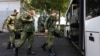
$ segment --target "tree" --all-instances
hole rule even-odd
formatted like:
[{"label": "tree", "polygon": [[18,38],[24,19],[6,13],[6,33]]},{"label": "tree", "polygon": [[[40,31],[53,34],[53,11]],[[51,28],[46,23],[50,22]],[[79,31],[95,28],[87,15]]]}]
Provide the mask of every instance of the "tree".
[{"label": "tree", "polygon": [[61,10],[61,12],[65,12],[67,8],[68,4],[70,0],[49,0],[50,5],[50,9],[53,10]]},{"label": "tree", "polygon": [[28,6],[29,7],[33,7],[40,10],[41,11],[45,10],[49,13],[53,10],[59,11],[59,25],[60,23],[60,17],[61,13],[65,13],[69,4],[70,0],[26,0],[26,2],[25,2]]},{"label": "tree", "polygon": [[29,7],[33,7],[37,9],[44,10],[44,9],[48,11],[53,10],[59,10],[60,8],[61,12],[65,12],[69,3],[70,0],[21,0],[21,2],[23,2]]}]

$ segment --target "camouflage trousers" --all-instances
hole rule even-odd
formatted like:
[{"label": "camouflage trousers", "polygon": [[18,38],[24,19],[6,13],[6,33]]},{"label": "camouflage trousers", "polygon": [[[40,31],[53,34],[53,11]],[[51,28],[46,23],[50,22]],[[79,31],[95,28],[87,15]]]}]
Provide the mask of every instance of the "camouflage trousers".
[{"label": "camouflage trousers", "polygon": [[53,36],[52,32],[48,32],[46,40],[47,46],[49,49],[52,48],[53,44]]},{"label": "camouflage trousers", "polygon": [[13,31],[9,31],[9,38],[8,42],[12,44],[10,45],[14,44],[15,40],[15,32]]},{"label": "camouflage trousers", "polygon": [[32,48],[32,45],[34,40],[34,36],[33,32],[21,32],[21,37],[19,41],[17,42],[16,47],[20,47],[24,44],[27,39],[28,41],[28,48]]}]

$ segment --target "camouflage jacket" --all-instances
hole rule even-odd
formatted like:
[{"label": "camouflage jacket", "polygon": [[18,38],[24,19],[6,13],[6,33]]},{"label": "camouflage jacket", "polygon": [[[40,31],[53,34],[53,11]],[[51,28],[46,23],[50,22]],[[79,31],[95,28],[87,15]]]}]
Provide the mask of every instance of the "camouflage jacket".
[{"label": "camouflage jacket", "polygon": [[38,20],[38,31],[40,32],[44,32],[45,28],[44,29],[44,24],[47,16],[40,16]]},{"label": "camouflage jacket", "polygon": [[44,24],[45,29],[52,30],[54,29],[56,24],[57,18],[53,16],[48,16],[46,19],[45,23]]},{"label": "camouflage jacket", "polygon": [[[34,17],[32,16],[29,15],[31,14],[26,13],[21,16],[21,20],[23,24],[23,31],[28,32],[33,32],[34,30]],[[29,20],[32,19],[32,21]]]},{"label": "camouflage jacket", "polygon": [[13,31],[15,30],[15,25],[16,23],[15,22],[17,18],[17,16],[16,16],[12,14],[12,15],[7,17],[7,18],[4,22],[2,29],[4,29],[8,28],[8,30]]}]

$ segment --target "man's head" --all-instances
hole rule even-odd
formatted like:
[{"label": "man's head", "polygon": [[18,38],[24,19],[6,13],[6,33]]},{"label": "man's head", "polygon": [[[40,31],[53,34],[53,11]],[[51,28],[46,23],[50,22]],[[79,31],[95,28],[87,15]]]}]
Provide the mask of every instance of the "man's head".
[{"label": "man's head", "polygon": [[53,10],[51,14],[53,16],[57,16],[57,11]]},{"label": "man's head", "polygon": [[19,12],[19,10],[18,9],[14,9],[14,13],[16,16]]},{"label": "man's head", "polygon": [[34,15],[35,13],[35,9],[29,9],[29,11],[30,15]]}]

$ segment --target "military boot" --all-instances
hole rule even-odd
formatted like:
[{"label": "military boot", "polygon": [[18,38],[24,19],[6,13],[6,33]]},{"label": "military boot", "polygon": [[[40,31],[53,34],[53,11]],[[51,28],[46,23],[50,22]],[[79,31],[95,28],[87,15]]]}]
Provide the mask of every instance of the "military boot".
[{"label": "military boot", "polygon": [[31,48],[28,48],[27,53],[29,55],[35,55],[36,53],[31,51]]},{"label": "military boot", "polygon": [[52,50],[54,49],[49,49],[49,56],[56,56],[56,55],[55,51]]},{"label": "military boot", "polygon": [[11,49],[11,43],[9,42],[7,46],[7,49]]},{"label": "military boot", "polygon": [[18,48],[19,50],[18,46],[16,49],[15,47],[15,56],[18,56]]},{"label": "military boot", "polygon": [[46,43],[41,46],[41,48],[44,50],[42,51],[46,51],[46,48],[47,44]]},{"label": "military boot", "polygon": [[12,46],[12,48],[15,48],[15,43],[13,43]]},{"label": "military boot", "polygon": [[11,49],[15,48],[15,44],[13,43],[12,42],[10,49]]}]

